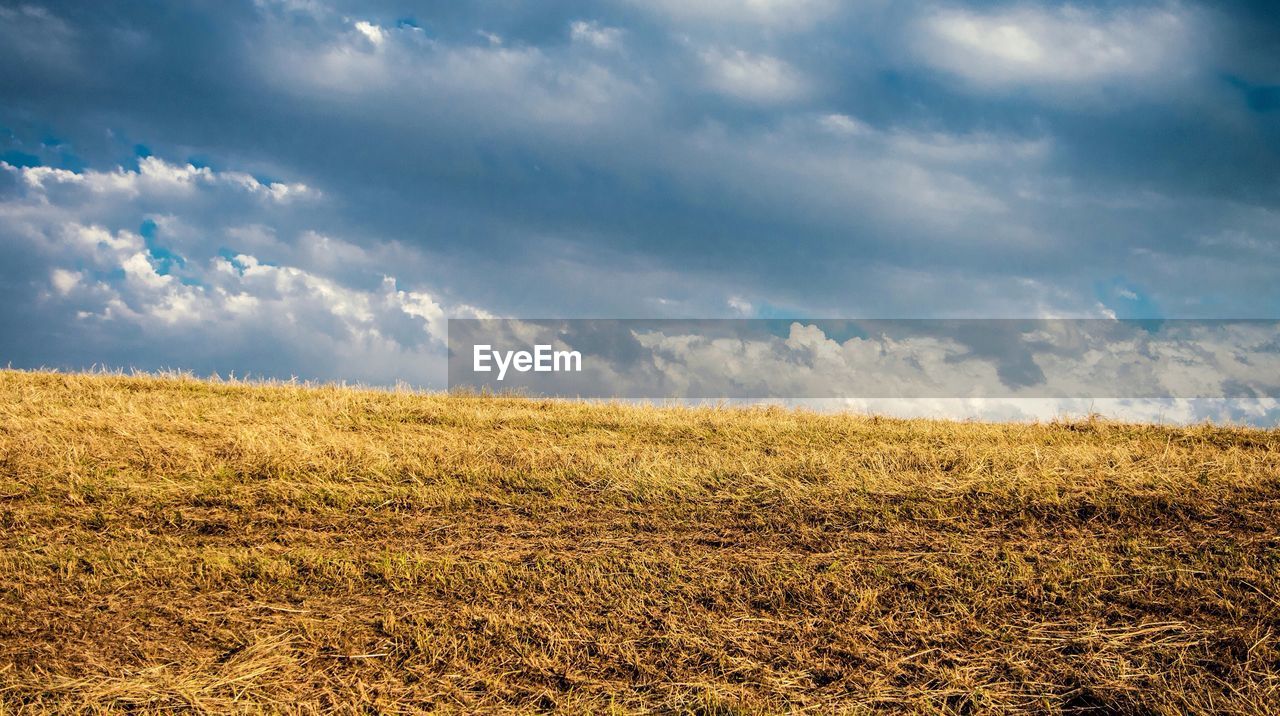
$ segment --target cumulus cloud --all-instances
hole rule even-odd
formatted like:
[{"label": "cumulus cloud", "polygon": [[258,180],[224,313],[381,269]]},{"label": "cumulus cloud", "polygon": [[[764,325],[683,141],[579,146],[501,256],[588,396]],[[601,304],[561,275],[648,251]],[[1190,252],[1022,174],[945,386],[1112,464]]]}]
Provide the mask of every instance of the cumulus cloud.
[{"label": "cumulus cloud", "polygon": [[53,286],[59,294],[65,296],[78,286],[82,276],[79,272],[58,268],[52,271],[51,278],[51,282]]},{"label": "cumulus cloud", "polygon": [[[251,216],[266,222],[291,195],[316,195],[302,184],[264,183],[243,172],[218,172],[150,157],[140,160],[138,170],[82,171],[4,165],[5,172],[19,180],[18,190],[0,199],[0,219],[6,252],[23,252],[29,261],[44,263],[48,291],[23,308],[41,315],[54,335],[110,336],[139,335],[149,344],[151,354],[134,356],[144,367],[161,367],[154,362],[169,353],[161,346],[217,340],[221,367],[264,375],[312,374],[386,381],[398,378],[439,385],[444,344],[446,310],[457,315],[488,315],[465,304],[447,304],[427,290],[402,288],[396,277],[384,274],[353,282],[342,270],[369,261],[368,249],[310,231],[283,241],[261,225],[237,224]],[[184,207],[199,206],[197,199],[219,200],[217,212],[181,217]],[[179,214],[156,214],[143,208],[158,201]],[[231,248],[239,243],[271,255],[273,260]],[[57,187],[72,187],[80,193],[54,192]],[[290,359],[272,360],[271,351]],[[279,262],[302,261],[306,267]],[[346,256],[341,263],[326,260]]]},{"label": "cumulus cloud", "polygon": [[116,194],[132,198],[144,193],[155,194],[192,193],[198,186],[220,185],[233,187],[275,202],[284,202],[299,198],[316,196],[317,192],[303,183],[264,182],[250,174],[242,172],[216,172],[209,168],[169,163],[157,157],[149,156],[138,159],[138,170],[126,170],[120,167],[108,172],[94,170],[76,171],[46,166],[17,167],[0,161],[0,169],[18,175],[29,187],[42,191],[61,185],[79,186],[98,194]]},{"label": "cumulus cloud", "polygon": [[387,40],[387,32],[382,27],[364,20],[355,23],[353,28],[375,47],[381,46]]},{"label": "cumulus cloud", "polygon": [[[1098,400],[1127,411],[1164,410],[1174,419],[1205,415],[1199,410],[1216,406],[1241,420],[1280,415],[1280,346],[1277,342],[1277,322],[1168,322],[1156,325],[1108,320],[972,321],[793,321],[783,330],[768,321],[485,321],[463,322],[452,327],[450,376],[459,384],[518,388],[541,394],[610,398],[779,400],[847,408],[858,405],[931,411],[960,409],[989,418],[1044,417],[1047,410],[1077,412]],[[513,373],[504,382],[469,369],[470,346],[481,343],[503,349],[536,343],[565,345],[582,353],[582,373]]]},{"label": "cumulus cloud", "polygon": [[1043,84],[1078,85],[1144,76],[1177,74],[1187,68],[1192,21],[1174,5],[1110,9],[1097,9],[1068,4],[1056,8],[1024,4],[996,10],[978,10],[952,6],[932,11],[915,29],[914,48],[923,60],[934,67],[959,76],[979,86],[994,88]]},{"label": "cumulus cloud", "polygon": [[738,296],[730,296],[726,302],[729,308],[734,312],[743,316],[750,316],[754,310],[752,304],[747,300]]},{"label": "cumulus cloud", "polygon": [[1213,323],[1171,324],[1154,331],[1108,321],[1048,321],[1020,325],[998,322],[915,324],[911,322],[862,322],[869,335],[838,339],[817,323],[792,322],[787,336],[731,335],[719,338],[662,329],[636,332],[637,343],[650,351],[667,384],[694,398],[715,396],[826,398],[976,398],[1222,398],[1248,396],[1280,397],[1280,360],[1275,323],[1224,325]]},{"label": "cumulus cloud", "polygon": [[924,399],[856,399],[777,400],[774,404],[828,412],[853,412],[862,414],[966,420],[1027,422],[1085,418],[1094,415],[1101,415],[1113,420],[1168,424],[1194,424],[1209,421],[1219,424],[1270,426],[1280,420],[1280,402],[1273,399],[1073,399],[1051,398],[946,398]]}]

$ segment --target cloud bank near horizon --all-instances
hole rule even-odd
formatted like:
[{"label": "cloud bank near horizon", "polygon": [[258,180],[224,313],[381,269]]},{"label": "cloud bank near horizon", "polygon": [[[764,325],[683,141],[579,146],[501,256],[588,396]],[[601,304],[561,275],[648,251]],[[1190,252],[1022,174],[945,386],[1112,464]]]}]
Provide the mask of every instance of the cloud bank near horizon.
[{"label": "cloud bank near horizon", "polygon": [[1133,418],[1186,422],[1211,418],[1266,424],[1280,419],[1280,321],[1057,319],[830,320],[656,319],[517,320],[488,318],[449,320],[449,385],[451,389],[517,393],[541,398],[762,402],[830,409],[877,409],[892,414],[1041,420],[1105,410]]}]

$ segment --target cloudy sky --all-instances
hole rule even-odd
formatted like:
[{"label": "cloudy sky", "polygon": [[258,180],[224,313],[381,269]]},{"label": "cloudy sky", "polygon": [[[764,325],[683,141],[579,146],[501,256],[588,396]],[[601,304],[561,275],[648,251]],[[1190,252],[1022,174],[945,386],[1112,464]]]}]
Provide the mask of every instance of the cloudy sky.
[{"label": "cloudy sky", "polygon": [[0,0],[0,362],[23,368],[109,366],[442,386],[446,317],[1107,317],[1280,318],[1280,17],[1269,2],[983,3],[864,0],[367,1],[305,0],[14,3]]}]

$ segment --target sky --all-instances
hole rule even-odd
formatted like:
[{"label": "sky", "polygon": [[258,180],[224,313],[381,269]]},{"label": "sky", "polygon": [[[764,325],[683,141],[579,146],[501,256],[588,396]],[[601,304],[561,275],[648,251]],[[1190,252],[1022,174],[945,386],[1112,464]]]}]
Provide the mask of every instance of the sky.
[{"label": "sky", "polygon": [[1280,318],[1280,16],[1268,2],[909,2],[878,0],[363,1],[299,0],[15,3],[0,0],[0,365],[78,369],[94,366],[443,387],[447,317],[666,318]]}]

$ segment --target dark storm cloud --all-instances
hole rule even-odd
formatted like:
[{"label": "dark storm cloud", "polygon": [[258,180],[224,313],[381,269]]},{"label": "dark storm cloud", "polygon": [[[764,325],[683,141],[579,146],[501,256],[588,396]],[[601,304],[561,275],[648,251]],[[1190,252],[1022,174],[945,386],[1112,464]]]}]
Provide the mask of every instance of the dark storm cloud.
[{"label": "dark storm cloud", "polygon": [[[1280,84],[1279,21],[1263,3],[845,3],[810,0],[573,3],[262,0],[258,2],[0,3],[0,156],[11,167],[1,173],[0,358],[22,364],[130,363],[381,380],[439,378],[419,364],[442,350],[426,315],[481,309],[509,316],[1276,316],[1280,298],[1273,276],[1280,253],[1280,114],[1269,99]],[[148,218],[162,218],[158,241],[187,260],[185,286],[105,264],[130,260],[137,247],[92,254],[76,226],[137,233]],[[113,170],[136,171],[147,154],[176,171],[186,166],[313,190],[307,201],[271,202],[268,190],[238,190],[234,179],[198,181],[184,194],[144,182],[132,193],[106,188]],[[20,173],[31,164],[101,174],[98,189],[34,184]],[[224,314],[226,336],[211,353],[196,347],[212,328],[177,318],[177,303]],[[221,272],[219,260],[242,253],[261,263],[261,278],[294,283],[292,293]],[[98,320],[113,297],[132,312]],[[1029,366],[1008,365],[1012,376],[1036,380]],[[164,258],[145,246],[143,260],[158,270]]]}]

